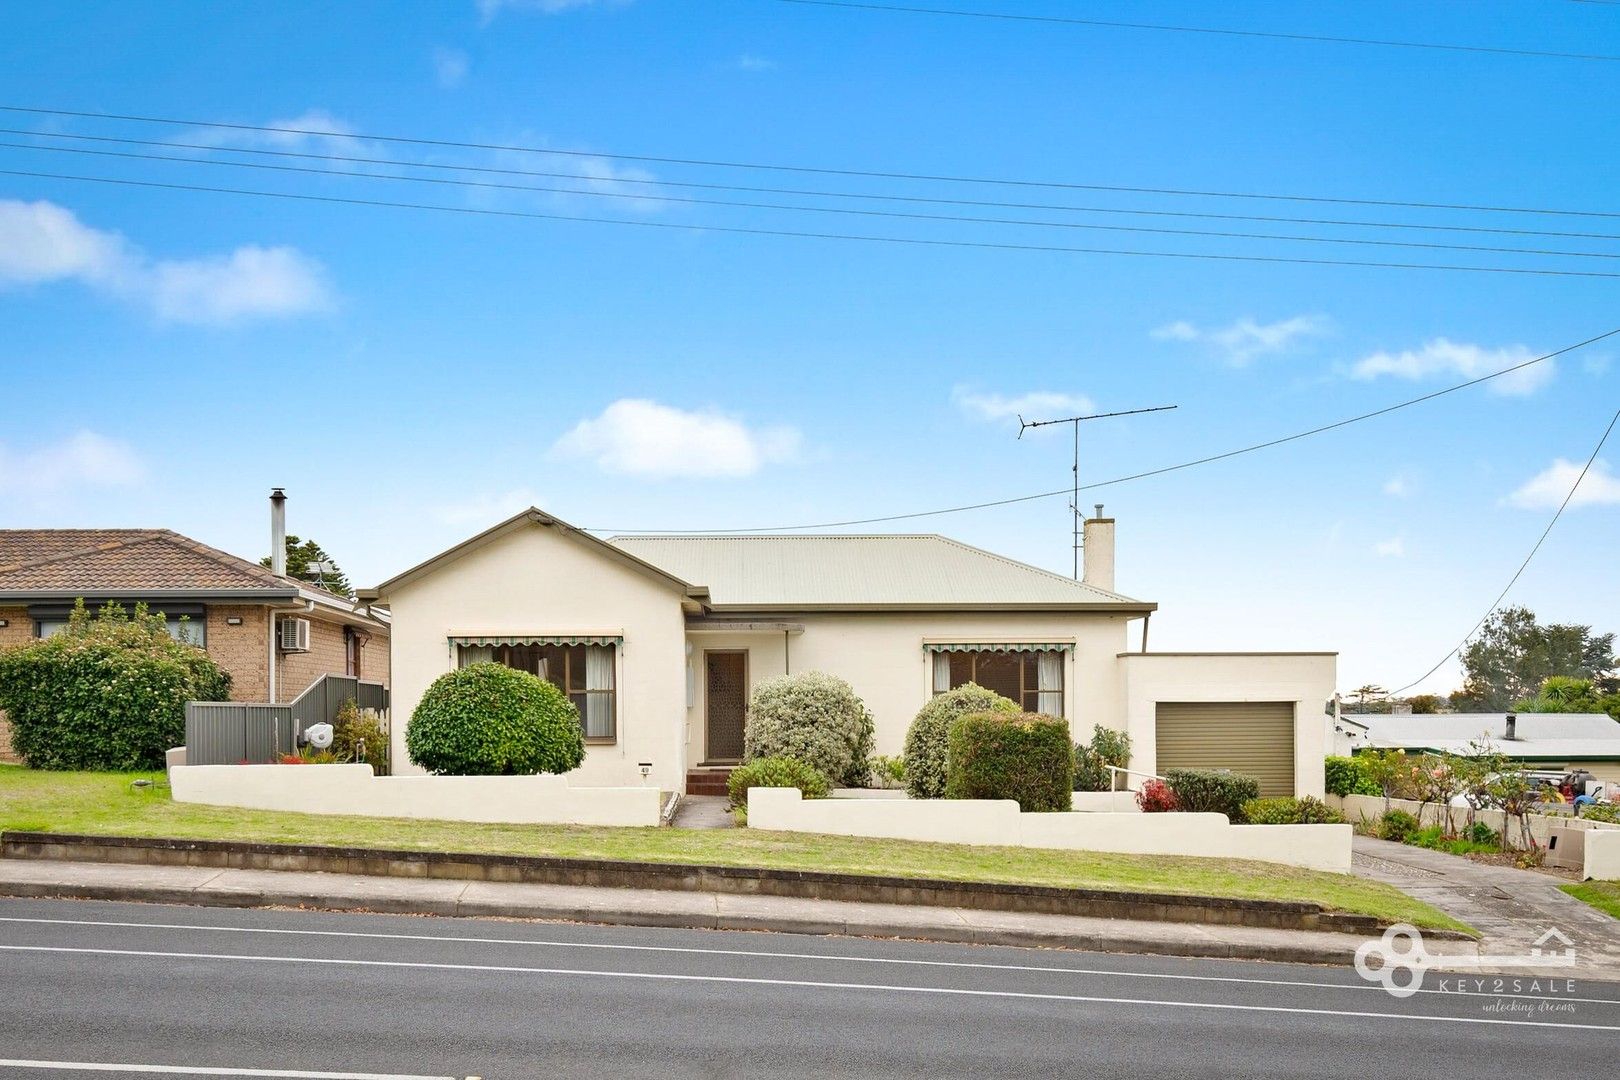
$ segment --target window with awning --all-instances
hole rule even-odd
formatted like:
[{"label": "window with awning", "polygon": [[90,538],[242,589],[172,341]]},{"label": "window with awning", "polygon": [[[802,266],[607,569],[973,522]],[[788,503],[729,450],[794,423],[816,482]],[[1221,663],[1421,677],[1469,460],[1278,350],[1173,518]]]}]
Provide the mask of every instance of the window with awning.
[{"label": "window with awning", "polygon": [[1064,717],[1065,670],[1067,653],[1073,646],[1067,643],[1030,642],[995,643],[928,643],[925,647],[932,657],[932,691],[937,695],[971,682],[1006,697],[1025,711]]},{"label": "window with awning", "polygon": [[616,740],[616,656],[623,637],[595,635],[508,635],[451,638],[459,667],[481,662],[493,662],[531,673],[562,689],[578,709],[585,739],[592,742],[610,743]]}]

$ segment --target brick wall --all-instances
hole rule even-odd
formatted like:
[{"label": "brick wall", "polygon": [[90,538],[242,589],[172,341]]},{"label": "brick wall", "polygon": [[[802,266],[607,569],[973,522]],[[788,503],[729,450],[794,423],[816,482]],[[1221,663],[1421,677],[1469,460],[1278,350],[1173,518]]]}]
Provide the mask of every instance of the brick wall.
[{"label": "brick wall", "polygon": [[[0,619],[8,624],[0,629],[0,649],[28,642],[33,639],[33,624],[27,613],[26,607],[0,607]],[[6,721],[4,712],[0,710],[0,761],[18,761],[12,750],[9,726]]]},{"label": "brick wall", "polygon": [[[266,607],[250,605],[209,605],[206,614],[206,649],[215,662],[232,675],[231,699],[235,701],[264,702],[268,700],[268,629]],[[240,625],[233,626],[228,623],[229,618],[241,618]]]},{"label": "brick wall", "polygon": [[390,685],[391,661],[388,634],[372,630],[367,632],[369,636],[362,649],[360,678],[364,681]]}]

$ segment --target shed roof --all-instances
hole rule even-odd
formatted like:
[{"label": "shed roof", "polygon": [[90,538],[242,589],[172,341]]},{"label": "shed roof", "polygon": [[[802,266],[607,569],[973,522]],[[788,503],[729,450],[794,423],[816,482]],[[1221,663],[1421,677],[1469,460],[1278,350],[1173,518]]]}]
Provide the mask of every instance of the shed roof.
[{"label": "shed roof", "polygon": [[1369,741],[1373,746],[1466,753],[1471,742],[1489,741],[1495,749],[1512,757],[1532,757],[1548,759],[1620,758],[1620,723],[1602,714],[1517,713],[1514,741],[1505,739],[1505,713],[1459,713],[1455,714],[1381,715],[1346,714],[1367,725]]},{"label": "shed roof", "polygon": [[1131,614],[1153,610],[1155,606],[934,534],[905,535],[810,535],[788,536],[738,535],[642,535],[613,537],[611,544],[684,580],[707,585],[711,608],[737,610],[879,610],[892,609],[1109,610]]}]

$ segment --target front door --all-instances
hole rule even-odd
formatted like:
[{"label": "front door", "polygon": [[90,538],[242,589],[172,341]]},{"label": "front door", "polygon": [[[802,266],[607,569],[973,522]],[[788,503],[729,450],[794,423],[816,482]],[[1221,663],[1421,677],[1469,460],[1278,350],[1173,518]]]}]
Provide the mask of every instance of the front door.
[{"label": "front door", "polygon": [[747,651],[707,651],[705,655],[706,677],[706,762],[740,762],[743,755],[743,739],[747,697]]}]

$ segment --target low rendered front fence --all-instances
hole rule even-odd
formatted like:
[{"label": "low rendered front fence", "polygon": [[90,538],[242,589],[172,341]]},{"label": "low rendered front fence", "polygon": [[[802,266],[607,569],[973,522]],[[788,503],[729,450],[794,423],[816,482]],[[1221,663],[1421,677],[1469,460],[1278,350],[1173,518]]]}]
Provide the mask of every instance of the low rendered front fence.
[{"label": "low rendered front fence", "polygon": [[796,788],[750,788],[748,796],[748,827],[752,829],[987,845],[1089,851],[1124,854],[1165,855],[1256,860],[1344,873],[1350,870],[1352,828],[1348,825],[1232,825],[1222,813],[1061,812],[1025,814],[1013,800],[976,800],[804,799]]}]

